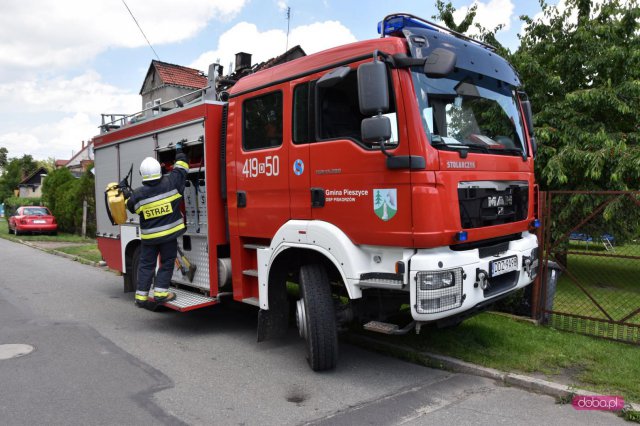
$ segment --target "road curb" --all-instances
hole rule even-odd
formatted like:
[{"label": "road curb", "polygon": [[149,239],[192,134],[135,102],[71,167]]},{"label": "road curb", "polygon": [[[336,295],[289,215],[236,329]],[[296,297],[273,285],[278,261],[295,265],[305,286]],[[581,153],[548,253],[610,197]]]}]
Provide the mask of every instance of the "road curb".
[{"label": "road curb", "polygon": [[39,246],[33,243],[18,239],[18,242],[29,247],[37,249],[41,251],[59,256],[87,265],[96,267],[101,269],[105,268],[98,262],[94,262],[75,255],[71,255],[54,249],[47,249]]},{"label": "road curb", "polygon": [[[512,386],[534,392],[548,395],[561,400],[566,400],[576,395],[583,396],[595,396],[601,394],[525,375],[506,372],[491,368],[478,365],[447,356],[428,352],[421,352],[407,346],[381,341],[371,337],[350,333],[344,336],[345,341],[371,350],[389,355],[398,356],[405,360],[429,367],[436,368],[452,372],[479,376],[487,378]],[[640,404],[627,402],[626,406],[635,411],[640,411]]]}]

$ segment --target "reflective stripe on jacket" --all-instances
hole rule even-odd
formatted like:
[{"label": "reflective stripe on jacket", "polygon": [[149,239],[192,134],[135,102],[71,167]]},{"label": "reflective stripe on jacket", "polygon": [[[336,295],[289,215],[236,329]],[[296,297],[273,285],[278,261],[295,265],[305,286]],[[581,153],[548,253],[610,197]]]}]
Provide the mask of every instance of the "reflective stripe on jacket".
[{"label": "reflective stripe on jacket", "polygon": [[143,244],[159,244],[178,237],[183,234],[186,230],[182,213],[180,209],[180,204],[183,196],[188,168],[185,155],[181,153],[176,155],[176,160],[172,172],[154,181],[144,182],[142,187],[136,188],[127,202],[127,206],[130,212],[140,215],[140,231]]}]

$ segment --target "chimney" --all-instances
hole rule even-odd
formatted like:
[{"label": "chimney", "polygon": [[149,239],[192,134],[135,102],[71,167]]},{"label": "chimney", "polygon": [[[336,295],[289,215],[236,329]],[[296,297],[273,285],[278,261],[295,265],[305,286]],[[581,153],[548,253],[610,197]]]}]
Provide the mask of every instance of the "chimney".
[{"label": "chimney", "polygon": [[239,72],[244,70],[245,69],[251,68],[251,54],[242,52],[238,52],[240,53],[236,53],[235,68],[235,72]]},{"label": "chimney", "polygon": [[85,147],[85,142],[83,139],[82,144],[82,149],[86,148]]}]

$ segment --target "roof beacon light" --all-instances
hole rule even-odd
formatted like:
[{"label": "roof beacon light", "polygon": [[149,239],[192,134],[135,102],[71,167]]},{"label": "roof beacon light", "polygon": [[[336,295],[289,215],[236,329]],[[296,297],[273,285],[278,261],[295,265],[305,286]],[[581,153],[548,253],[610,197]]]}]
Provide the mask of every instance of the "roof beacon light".
[{"label": "roof beacon light", "polygon": [[436,27],[428,25],[424,22],[417,20],[407,16],[400,15],[391,18],[387,20],[379,22],[377,28],[378,34],[382,34],[382,22],[385,24],[384,29],[384,35],[389,36],[393,35],[398,36],[402,36],[401,30],[407,27],[415,27],[438,31]]}]

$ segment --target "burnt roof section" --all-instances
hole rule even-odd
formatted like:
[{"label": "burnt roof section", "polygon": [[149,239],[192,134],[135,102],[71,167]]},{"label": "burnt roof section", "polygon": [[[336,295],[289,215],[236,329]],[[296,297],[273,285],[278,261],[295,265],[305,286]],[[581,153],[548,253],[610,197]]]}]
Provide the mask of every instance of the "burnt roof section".
[{"label": "burnt roof section", "polygon": [[238,80],[246,76],[284,63],[306,56],[306,52],[302,49],[300,45],[296,45],[282,54],[263,62],[255,64],[249,68],[238,70],[231,74],[222,78],[218,85],[217,91],[227,90]]},{"label": "burnt roof section", "polygon": [[167,63],[162,61],[152,60],[148,71],[145,77],[140,93],[142,95],[147,81],[150,74],[156,71],[161,80],[161,84],[158,84],[148,89],[147,92],[163,85],[175,86],[196,89],[201,89],[207,86],[208,81],[206,75],[200,71],[195,69],[179,65]]}]

